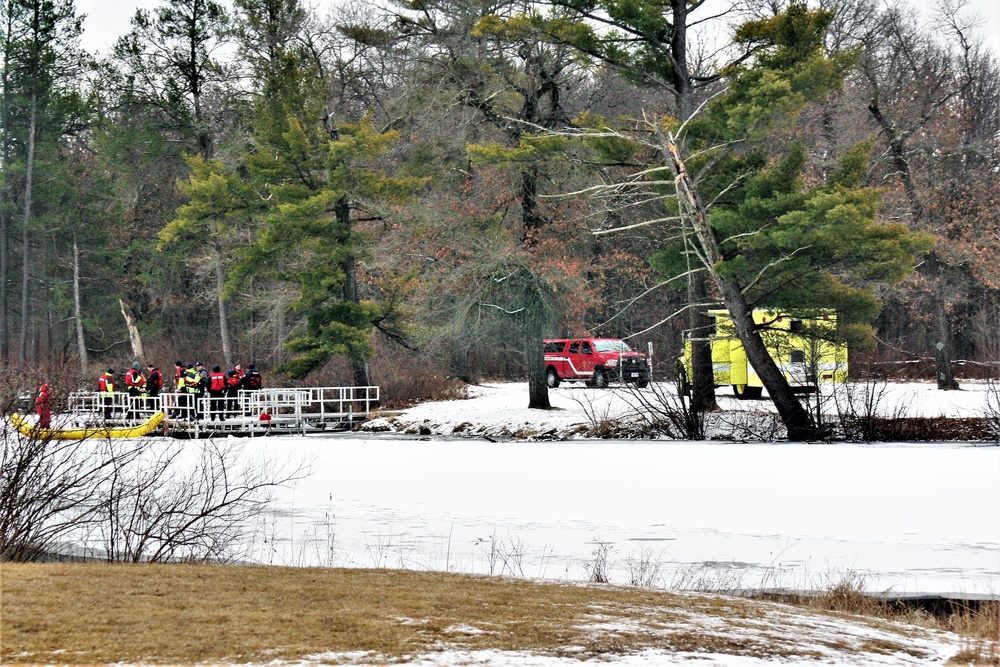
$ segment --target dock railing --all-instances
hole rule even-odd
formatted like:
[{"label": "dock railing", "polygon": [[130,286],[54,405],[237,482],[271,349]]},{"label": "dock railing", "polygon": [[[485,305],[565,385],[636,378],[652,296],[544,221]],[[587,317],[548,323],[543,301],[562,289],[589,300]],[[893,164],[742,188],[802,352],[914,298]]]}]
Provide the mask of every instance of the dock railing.
[{"label": "dock railing", "polygon": [[165,413],[165,432],[178,434],[191,433],[197,435],[208,433],[254,434],[264,432],[302,432],[348,428],[356,422],[365,420],[379,405],[379,386],[352,387],[269,388],[258,390],[240,390],[236,397],[211,397],[207,395],[198,397],[191,393],[163,393],[156,397],[134,397],[122,392],[109,394],[94,392],[75,392],[69,396],[69,408],[75,425],[112,424],[137,424],[143,422],[159,409]]}]

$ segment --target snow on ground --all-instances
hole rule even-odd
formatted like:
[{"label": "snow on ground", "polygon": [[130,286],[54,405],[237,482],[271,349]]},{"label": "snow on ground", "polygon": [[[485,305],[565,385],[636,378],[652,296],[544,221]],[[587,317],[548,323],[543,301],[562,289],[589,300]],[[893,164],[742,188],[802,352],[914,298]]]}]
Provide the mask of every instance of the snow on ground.
[{"label": "snow on ground", "polygon": [[[499,437],[528,436],[532,434],[570,436],[601,420],[628,416],[642,402],[637,393],[656,404],[662,395],[669,401],[674,394],[673,387],[661,385],[643,390],[614,386],[609,389],[593,389],[580,384],[566,384],[548,393],[553,410],[527,410],[527,389],[525,383],[495,383],[470,387],[470,399],[423,403],[398,414],[380,418],[368,423],[364,430],[465,436],[486,435]],[[934,417],[980,417],[1000,412],[997,391],[986,383],[965,383],[960,391],[940,391],[930,382],[863,384],[840,386],[835,396],[828,386],[822,389],[821,404],[825,414],[836,414],[839,409],[845,413],[852,400],[855,406],[872,405],[874,412],[883,416]],[[724,413],[776,412],[765,392],[763,400],[743,401],[735,398],[727,387],[717,390],[719,406]]]}]

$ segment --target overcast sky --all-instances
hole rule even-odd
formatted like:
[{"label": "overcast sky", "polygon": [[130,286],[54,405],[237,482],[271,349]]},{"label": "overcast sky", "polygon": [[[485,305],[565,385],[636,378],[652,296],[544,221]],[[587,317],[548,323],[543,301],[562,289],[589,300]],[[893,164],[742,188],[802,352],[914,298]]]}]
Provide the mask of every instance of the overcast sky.
[{"label": "overcast sky", "polygon": [[[75,0],[78,13],[88,15],[85,22],[84,47],[91,51],[97,50],[106,51],[117,38],[129,30],[129,21],[138,7],[150,8],[160,4],[159,0]],[[970,9],[978,13],[985,21],[981,29],[982,33],[995,52],[1000,55],[1000,0],[969,0]],[[334,4],[335,0],[317,0],[319,6],[323,7]],[[922,6],[932,4],[917,0],[912,0]],[[222,4],[228,5],[227,0],[222,0]]]}]

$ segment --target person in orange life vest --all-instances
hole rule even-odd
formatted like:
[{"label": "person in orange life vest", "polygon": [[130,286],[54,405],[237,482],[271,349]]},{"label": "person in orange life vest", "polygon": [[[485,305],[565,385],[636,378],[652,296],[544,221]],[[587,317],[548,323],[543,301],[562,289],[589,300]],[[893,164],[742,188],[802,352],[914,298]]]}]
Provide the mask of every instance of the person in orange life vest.
[{"label": "person in orange life vest", "polygon": [[108,371],[101,375],[98,382],[98,390],[101,395],[101,401],[104,406],[104,416],[105,420],[110,420],[112,415],[114,397],[114,369],[109,367]]},{"label": "person in orange life vest", "polygon": [[183,381],[183,377],[186,369],[186,366],[180,361],[175,361],[175,382],[174,384],[176,393],[183,393],[185,390]]},{"label": "person in orange life vest", "polygon": [[141,374],[139,362],[135,360],[130,369],[126,371],[124,379],[126,388],[129,396],[137,397],[143,395],[146,385],[146,378]]},{"label": "person in orange life vest", "polygon": [[225,398],[227,389],[226,378],[219,365],[214,365],[212,371],[209,375],[210,415],[210,419],[214,421],[217,415],[221,421],[225,421]]},{"label": "person in orange life vest", "polygon": [[126,419],[132,420],[135,416],[133,408],[136,403],[133,399],[143,396],[145,394],[146,378],[141,374],[139,361],[134,361],[131,367],[125,373],[124,380],[129,399],[128,404],[129,408],[126,414]]},{"label": "person in orange life vest", "polygon": [[[233,380],[229,380],[231,390],[228,392],[231,399],[237,398],[240,390],[244,389],[243,380],[245,375],[241,363],[237,362],[231,370],[235,379],[235,387],[233,387]],[[231,400],[230,402],[235,412],[239,404],[235,401]]]},{"label": "person in orange life vest", "polygon": [[227,405],[227,410],[230,415],[236,415],[238,408],[238,395],[241,384],[241,377],[237,375],[235,369],[230,369],[226,374],[226,384],[227,388],[226,393],[228,398]]},{"label": "person in orange life vest", "polygon": [[46,383],[42,383],[35,399],[35,410],[38,417],[38,426],[42,428],[49,428],[51,424],[51,405],[50,392]]},{"label": "person in orange life vest", "polygon": [[157,397],[159,394],[163,386],[163,378],[161,373],[157,367],[152,364],[148,364],[147,369],[148,373],[147,386],[148,395],[151,397]]}]

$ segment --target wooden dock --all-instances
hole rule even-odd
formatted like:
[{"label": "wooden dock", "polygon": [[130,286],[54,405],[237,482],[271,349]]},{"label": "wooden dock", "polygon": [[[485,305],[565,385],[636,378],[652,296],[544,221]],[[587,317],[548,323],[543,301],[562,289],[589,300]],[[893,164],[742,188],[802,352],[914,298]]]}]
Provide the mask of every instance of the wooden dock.
[{"label": "wooden dock", "polygon": [[133,397],[119,391],[109,396],[95,392],[78,392],[70,394],[69,405],[72,426],[79,428],[95,426],[127,426],[140,424],[158,411],[165,413],[161,434],[177,437],[249,436],[279,434],[304,434],[326,431],[349,429],[355,424],[366,420],[379,403],[379,386],[353,387],[271,388],[252,391],[241,390],[235,398],[213,399],[206,395],[195,402],[195,395],[185,393],[168,393],[153,397]]}]

